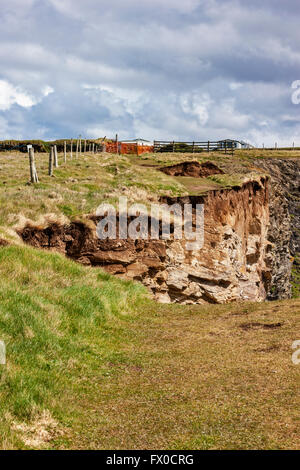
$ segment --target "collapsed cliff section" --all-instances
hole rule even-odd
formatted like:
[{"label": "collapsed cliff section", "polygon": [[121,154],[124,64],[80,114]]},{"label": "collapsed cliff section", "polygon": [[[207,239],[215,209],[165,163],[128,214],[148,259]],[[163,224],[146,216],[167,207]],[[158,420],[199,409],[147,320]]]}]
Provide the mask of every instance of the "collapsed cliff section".
[{"label": "collapsed cliff section", "polygon": [[212,162],[208,161],[200,164],[199,162],[195,161],[188,161],[180,163],[173,165],[167,166],[160,168],[160,172],[161,171],[168,175],[173,176],[186,176],[198,178],[205,178],[212,175],[221,174],[225,173]]},{"label": "collapsed cliff section", "polygon": [[[69,224],[53,224],[43,227],[38,227],[33,224],[28,224],[18,232],[26,244],[58,251],[85,265],[100,266],[109,272],[127,278],[141,281],[150,289],[157,300],[163,302],[196,303],[221,303],[241,300],[262,301],[266,298],[272,276],[271,269],[271,246],[267,238],[269,220],[268,183],[266,178],[261,177],[254,181],[249,181],[235,188],[211,191],[202,196],[170,197],[161,198],[161,202],[169,205],[178,204],[182,206],[187,203],[193,206],[194,217],[197,204],[204,204],[204,244],[201,249],[187,250],[188,239],[175,239],[171,229],[171,239],[167,240],[160,239],[154,240],[149,238],[136,240],[129,239],[99,240],[96,234],[96,226],[101,218],[94,216],[90,217],[88,223],[76,222]],[[133,218],[128,218],[129,225]],[[150,217],[148,223],[150,229]]]},{"label": "collapsed cliff section", "polygon": [[269,300],[283,299],[300,294],[300,159],[266,159],[255,160],[255,166],[267,172],[270,176],[270,225],[268,233],[268,238],[272,244],[272,277],[267,296]]},{"label": "collapsed cliff section", "polygon": [[190,252],[185,251],[185,241],[173,241],[168,250],[167,284],[169,297],[173,301],[202,303],[203,301],[213,303],[221,303],[239,300],[260,301],[265,300],[271,278],[271,258],[270,254],[271,246],[267,238],[269,219],[269,199],[267,178],[260,177],[257,181],[248,181],[240,186],[229,189],[210,191],[204,196],[190,196],[182,198],[163,198],[162,202],[173,204],[179,199],[181,203],[204,204],[204,244],[201,249]]}]

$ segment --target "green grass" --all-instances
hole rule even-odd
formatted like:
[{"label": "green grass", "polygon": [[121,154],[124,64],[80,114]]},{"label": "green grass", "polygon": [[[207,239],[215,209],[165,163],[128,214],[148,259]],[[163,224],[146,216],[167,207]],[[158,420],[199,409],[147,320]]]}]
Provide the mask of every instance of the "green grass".
[{"label": "green grass", "polygon": [[[150,300],[144,286],[115,278],[97,268],[83,267],[55,253],[41,251],[22,245],[12,229],[18,220],[24,218],[39,222],[45,214],[72,219],[93,212],[102,201],[116,203],[120,194],[128,195],[129,201],[145,202],[166,194],[175,195],[186,194],[188,184],[197,185],[199,191],[235,184],[231,176],[238,173],[243,175],[253,171],[253,159],[245,153],[235,159],[222,155],[146,155],[141,158],[110,155],[84,156],[65,165],[61,163],[53,178],[47,177],[47,155],[36,154],[40,184],[28,186],[28,162],[26,156],[19,154],[0,154],[0,235],[20,244],[0,248],[0,337],[7,345],[7,366],[0,366],[0,448],[95,449],[206,449],[299,448],[298,384],[300,368],[291,362],[291,343],[298,339],[300,307],[299,300],[256,304],[239,304],[203,306],[159,305]],[[219,180],[175,179],[157,171],[155,167],[184,159],[213,160],[227,173]],[[281,323],[280,327],[264,329],[264,323]]]},{"label": "green grass", "polygon": [[294,261],[292,268],[291,285],[292,283],[292,292],[293,298],[299,298],[300,296],[300,272],[299,268],[300,262],[300,254],[297,254]]},{"label": "green grass", "polygon": [[133,314],[145,298],[145,289],[140,285],[118,280],[99,270],[86,269],[58,255],[35,250],[28,247],[11,246],[0,249],[0,339],[6,342],[8,363],[5,367],[1,366],[0,373],[1,392],[0,397],[1,416],[0,433],[0,447],[15,447],[19,441],[11,423],[28,422],[36,420],[45,409],[59,417],[63,412],[64,390],[72,391],[72,381],[92,372],[93,367],[97,367],[99,376],[104,373],[103,364],[115,357],[115,349],[118,343],[118,331],[121,319],[129,314]]},{"label": "green grass", "polygon": [[[299,448],[297,398],[300,368],[291,363],[291,343],[298,338],[300,311],[299,300],[261,304],[240,304],[209,306],[160,305],[151,301],[141,285],[119,280],[95,268],[85,268],[57,254],[40,251],[27,247],[8,246],[0,249],[0,338],[7,344],[7,365],[0,368],[0,404],[1,408],[0,447],[7,449],[16,448],[148,449],[273,448]],[[264,329],[263,324],[280,323],[281,327]]]},{"label": "green grass", "polygon": [[106,154],[102,155],[87,155],[70,160],[69,155],[67,164],[63,164],[63,155],[59,155],[60,167],[54,171],[54,177],[49,177],[47,173],[48,163],[48,155],[41,153],[36,153],[36,165],[40,183],[33,186],[28,184],[29,178],[29,172],[28,157],[22,153],[0,153],[0,231],[5,232],[16,224],[21,216],[36,222],[40,216],[47,214],[63,215],[70,219],[81,218],[86,214],[94,213],[99,205],[104,201],[116,205],[120,195],[126,195],[130,203],[135,202],[144,202],[149,204],[149,198],[157,198],[161,195],[169,194],[174,195],[186,193],[186,189],[170,177],[152,168],[146,168],[142,166],[133,166],[130,157]]}]

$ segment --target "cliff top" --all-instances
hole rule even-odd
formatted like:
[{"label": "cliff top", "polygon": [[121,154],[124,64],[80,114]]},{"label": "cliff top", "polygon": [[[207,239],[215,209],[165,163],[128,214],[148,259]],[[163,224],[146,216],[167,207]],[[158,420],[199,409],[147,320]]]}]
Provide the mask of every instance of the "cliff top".
[{"label": "cliff top", "polygon": [[[36,221],[45,214],[52,214],[52,218],[69,220],[93,213],[102,202],[117,204],[120,195],[127,196],[129,203],[137,202],[148,204],[155,202],[162,196],[177,197],[187,195],[202,195],[208,191],[239,186],[246,180],[260,179],[264,171],[255,166],[259,159],[276,157],[299,158],[300,152],[244,150],[235,152],[234,156],[214,152],[197,154],[181,154],[177,153],[146,154],[141,157],[109,154],[83,155],[77,159],[73,156],[72,161],[68,155],[67,164],[63,163],[63,155],[59,153],[59,168],[55,169],[53,177],[48,176],[48,155],[44,153],[36,153],[36,166],[40,182],[33,186],[28,184],[29,178],[29,167],[27,154],[16,152],[0,152],[0,235],[10,238],[15,236],[11,230],[16,224],[28,219]],[[210,161],[221,171],[202,177],[197,177],[188,175],[170,176],[159,169],[184,162],[195,162],[199,165]]]}]

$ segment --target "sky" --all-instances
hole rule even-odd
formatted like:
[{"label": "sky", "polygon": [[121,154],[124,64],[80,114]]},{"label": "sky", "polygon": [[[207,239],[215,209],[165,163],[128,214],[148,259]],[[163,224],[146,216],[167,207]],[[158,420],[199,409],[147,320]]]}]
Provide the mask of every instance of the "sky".
[{"label": "sky", "polygon": [[242,139],[256,146],[293,145],[300,145],[300,0],[38,0],[0,0],[0,139],[51,139],[76,137],[80,134],[86,138],[113,137],[117,132],[120,140],[140,137],[151,140],[217,140],[227,138]]}]

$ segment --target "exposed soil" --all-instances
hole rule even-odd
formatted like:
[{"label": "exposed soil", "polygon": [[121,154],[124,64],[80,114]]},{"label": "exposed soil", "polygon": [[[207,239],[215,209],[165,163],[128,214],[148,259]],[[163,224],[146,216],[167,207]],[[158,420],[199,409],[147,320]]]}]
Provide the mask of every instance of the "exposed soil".
[{"label": "exposed soil", "polygon": [[0,247],[8,246],[9,244],[9,242],[4,239],[0,238]]},{"label": "exposed soil", "polygon": [[163,262],[166,257],[166,243],[160,240],[137,240],[127,239],[101,240],[96,237],[96,225],[102,218],[90,216],[90,227],[83,223],[75,222],[68,225],[52,224],[45,228],[41,228],[28,225],[18,232],[24,242],[38,248],[52,249],[66,255],[82,264],[102,267],[112,274],[126,274],[134,279],[141,280],[142,276],[149,272],[153,273],[163,268]]},{"label": "exposed soil", "polygon": [[159,169],[167,175],[174,176],[186,176],[199,178],[206,177],[211,175],[220,174],[224,174],[224,172],[220,169],[213,163],[208,161],[201,164],[196,161],[191,162],[184,162],[174,165],[161,168]]},{"label": "exposed soil", "polygon": [[281,327],[283,324],[282,322],[265,324],[266,323],[255,322],[252,322],[248,323],[244,323],[240,325],[241,328],[245,330],[256,329],[265,329],[267,330]]},{"label": "exposed soil", "polygon": [[278,351],[282,348],[278,345],[272,345],[272,346],[264,348],[255,348],[254,351],[257,352],[267,353],[270,352]]}]

